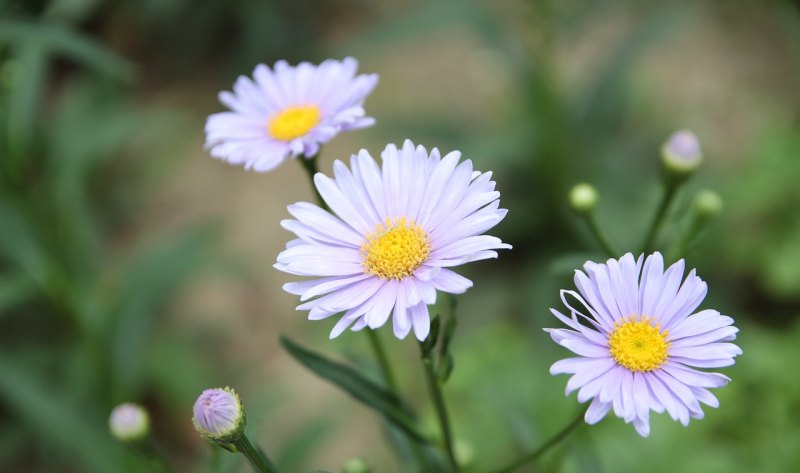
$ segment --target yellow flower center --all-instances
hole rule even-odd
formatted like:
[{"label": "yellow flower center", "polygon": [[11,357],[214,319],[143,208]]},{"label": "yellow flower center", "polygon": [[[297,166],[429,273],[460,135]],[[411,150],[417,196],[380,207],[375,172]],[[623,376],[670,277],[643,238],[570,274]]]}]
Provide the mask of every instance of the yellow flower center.
[{"label": "yellow flower center", "polygon": [[306,106],[301,106],[289,107],[283,110],[271,118],[267,125],[268,132],[276,140],[288,141],[306,134],[315,126],[319,123],[321,117],[321,113],[318,107],[311,105]]},{"label": "yellow flower center", "polygon": [[404,218],[394,220],[388,219],[383,223],[378,223],[373,232],[367,235],[361,248],[365,273],[371,274],[384,279],[395,279],[400,280],[410,275],[425,262],[430,253],[430,244],[429,239],[421,226]]},{"label": "yellow flower center", "polygon": [[653,319],[647,316],[632,316],[615,323],[614,329],[610,334],[608,343],[612,357],[621,365],[635,372],[643,372],[652,371],[658,368],[666,361],[670,344],[666,339],[668,335],[667,331],[660,331],[660,324],[653,325]]}]

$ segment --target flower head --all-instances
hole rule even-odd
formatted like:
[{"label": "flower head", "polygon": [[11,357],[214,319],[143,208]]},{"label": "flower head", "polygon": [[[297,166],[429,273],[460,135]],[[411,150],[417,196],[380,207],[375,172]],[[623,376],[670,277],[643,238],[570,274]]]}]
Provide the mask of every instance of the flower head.
[{"label": "flower head", "polygon": [[144,408],[136,404],[130,403],[124,403],[115,407],[112,411],[109,417],[109,427],[113,435],[119,440],[124,442],[135,441],[143,439],[149,434],[149,430],[150,422],[148,413]]},{"label": "flower head", "polygon": [[252,80],[242,75],[237,79],[232,92],[222,91],[218,99],[232,111],[212,114],[206,122],[206,147],[213,156],[258,172],[265,172],[275,168],[287,158],[302,155],[312,158],[319,150],[320,144],[327,142],[341,131],[366,127],[374,124],[374,119],[364,115],[363,102],[378,82],[377,74],[356,75],[358,63],[354,58],[346,58],[342,61],[327,60],[316,66],[306,62],[293,66],[284,61],[278,61],[272,69],[262,63],[255,67]]},{"label": "flower head", "polygon": [[[569,318],[553,308],[551,312],[571,329],[546,329],[554,341],[579,355],[556,362],[550,369],[551,374],[572,373],[566,388],[567,395],[577,389],[579,402],[592,401],[585,415],[586,423],[597,423],[613,408],[615,415],[634,425],[640,436],[650,435],[649,411],[666,412],[674,419],[687,426],[690,419],[704,417],[700,403],[717,408],[718,400],[707,388],[720,388],[730,381],[725,375],[694,369],[730,366],[743,351],[733,343],[738,329],[732,325],[734,320],[714,310],[695,311],[706,295],[706,285],[692,270],[683,282],[684,261],[680,260],[665,270],[661,253],[655,252],[642,263],[643,257],[635,261],[630,252],[618,260],[611,259],[605,264],[587,262],[584,266],[586,273],[576,270],[575,283],[579,291],[561,291],[561,300],[571,313]],[[565,296],[570,296],[581,305],[574,308]]]},{"label": "flower head", "polygon": [[236,392],[230,387],[204,390],[195,402],[193,412],[193,422],[196,430],[204,436],[218,443],[224,444],[234,442],[243,432],[245,424],[245,416],[243,407]]},{"label": "flower head", "polygon": [[315,279],[285,284],[284,289],[305,301],[297,310],[309,310],[309,319],[316,320],[344,313],[331,332],[331,339],[350,327],[354,330],[382,327],[392,313],[394,333],[399,338],[405,338],[412,329],[419,340],[424,340],[429,333],[430,319],[427,305],[435,302],[437,290],[452,293],[464,293],[473,283],[448,268],[472,261],[497,257],[496,249],[511,247],[495,237],[481,234],[502,221],[507,211],[499,208],[499,195],[489,173],[475,172],[469,159],[459,163],[460,152],[451,152],[442,158],[435,147],[429,154],[425,148],[406,141],[401,149],[389,144],[382,152],[382,167],[364,150],[352,157],[350,170],[341,160],[334,163],[334,180],[319,173],[313,178],[317,189],[333,213],[308,203],[298,203],[287,207],[296,220],[283,220],[282,226],[297,235],[278,256],[275,267],[282,271]]}]

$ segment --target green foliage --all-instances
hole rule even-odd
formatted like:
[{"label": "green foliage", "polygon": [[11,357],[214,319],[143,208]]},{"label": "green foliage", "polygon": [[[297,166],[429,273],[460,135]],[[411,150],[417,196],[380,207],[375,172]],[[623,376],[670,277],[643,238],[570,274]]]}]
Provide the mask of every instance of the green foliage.
[{"label": "green foliage", "polygon": [[391,392],[383,388],[366,378],[355,368],[328,359],[320,354],[304,348],[285,337],[281,337],[281,343],[288,353],[307,368],[319,376],[331,382],[364,404],[376,410],[381,414],[391,423],[419,442],[427,442],[425,436],[419,432],[413,420],[398,398]]}]

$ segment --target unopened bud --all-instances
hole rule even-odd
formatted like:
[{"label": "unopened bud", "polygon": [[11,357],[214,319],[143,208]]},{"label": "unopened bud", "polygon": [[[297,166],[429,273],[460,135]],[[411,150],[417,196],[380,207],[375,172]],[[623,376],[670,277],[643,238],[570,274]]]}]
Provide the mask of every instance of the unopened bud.
[{"label": "unopened bud", "polygon": [[115,407],[112,411],[109,417],[109,427],[113,435],[119,440],[125,442],[133,442],[141,440],[147,437],[149,433],[150,421],[147,411],[141,406],[131,403],[124,403]]},{"label": "unopened bud", "polygon": [[705,219],[712,219],[721,213],[723,206],[722,198],[716,193],[710,190],[702,190],[693,198],[692,206],[698,217]]},{"label": "unopened bud", "polygon": [[579,183],[572,188],[569,194],[569,199],[570,205],[574,211],[580,214],[587,214],[593,211],[596,207],[599,199],[597,191],[592,185],[585,183]]},{"label": "unopened bud", "polygon": [[245,413],[238,396],[231,387],[208,389],[203,391],[195,403],[193,411],[193,422],[196,429],[203,436],[227,448],[239,439],[244,432],[245,420]]},{"label": "unopened bud", "polygon": [[342,473],[369,473],[370,470],[367,464],[363,459],[359,458],[350,458],[345,464],[343,468]]},{"label": "unopened bud", "polygon": [[695,134],[688,130],[682,130],[672,134],[662,147],[661,152],[662,162],[665,170],[671,175],[684,178],[687,177],[697,169],[702,162],[702,154],[699,140]]}]

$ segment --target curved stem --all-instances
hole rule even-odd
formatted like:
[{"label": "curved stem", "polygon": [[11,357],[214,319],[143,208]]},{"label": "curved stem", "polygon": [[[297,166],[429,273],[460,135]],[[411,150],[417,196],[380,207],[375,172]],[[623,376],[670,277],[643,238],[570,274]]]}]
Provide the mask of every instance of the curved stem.
[{"label": "curved stem", "polygon": [[330,210],[318,190],[314,182],[314,176],[318,171],[317,161],[319,154],[318,154],[308,158],[302,156],[297,158],[306,172],[317,200],[319,206],[326,210]]},{"label": "curved stem", "polygon": [[261,449],[253,445],[245,434],[242,434],[240,438],[233,443],[236,447],[249,461],[254,470],[258,473],[277,473],[277,469],[273,465]]},{"label": "curved stem", "polygon": [[447,454],[448,461],[450,468],[453,473],[458,473],[459,469],[455,456],[454,445],[452,433],[448,414],[442,391],[436,375],[433,368],[433,361],[430,356],[425,354],[423,350],[422,355],[422,361],[425,373],[426,380],[429,392],[433,401],[437,416],[443,436],[445,450]]},{"label": "curved stem", "polygon": [[620,256],[619,252],[615,248],[602,230],[601,231],[593,212],[582,214],[591,232],[608,256],[612,258],[616,258]]},{"label": "curved stem", "polygon": [[657,211],[642,245],[640,253],[649,253],[665,219],[668,210],[676,194],[679,184],[673,181],[665,181],[664,186],[664,192]]},{"label": "curved stem", "polygon": [[505,467],[495,472],[498,473],[509,473],[522,466],[527,463],[532,462],[536,460],[553,447],[557,445],[570,435],[576,428],[584,423],[583,420],[585,415],[585,411],[581,411],[578,416],[574,419],[566,426],[537,449],[514,461]]}]

